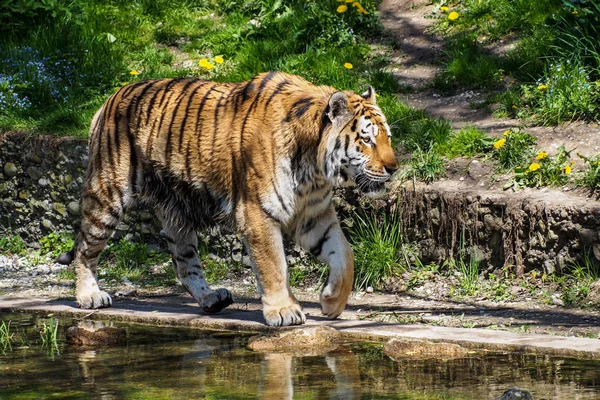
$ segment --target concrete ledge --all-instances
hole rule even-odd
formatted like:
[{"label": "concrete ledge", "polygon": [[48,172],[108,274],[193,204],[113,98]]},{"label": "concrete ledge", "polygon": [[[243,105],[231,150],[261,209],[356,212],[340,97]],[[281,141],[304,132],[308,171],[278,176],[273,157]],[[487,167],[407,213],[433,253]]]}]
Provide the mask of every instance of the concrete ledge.
[{"label": "concrete ledge", "polygon": [[[27,299],[0,297],[0,312],[54,313],[54,315],[85,319],[100,319],[166,326],[179,326],[200,329],[254,333],[294,328],[273,328],[264,325],[261,311],[256,309],[246,310],[231,308],[214,315],[205,315],[189,298],[181,296],[163,296],[150,298],[130,299],[115,299],[113,307],[99,310],[87,310],[76,308],[72,300]],[[571,357],[600,359],[600,340],[592,339],[531,334],[523,334],[503,331],[385,323],[361,320],[329,320],[320,316],[318,308],[304,307],[308,315],[307,326],[329,326],[338,330],[344,339],[353,340],[384,341],[393,338],[398,338],[455,343],[467,348],[497,351],[507,351],[561,355]]]}]

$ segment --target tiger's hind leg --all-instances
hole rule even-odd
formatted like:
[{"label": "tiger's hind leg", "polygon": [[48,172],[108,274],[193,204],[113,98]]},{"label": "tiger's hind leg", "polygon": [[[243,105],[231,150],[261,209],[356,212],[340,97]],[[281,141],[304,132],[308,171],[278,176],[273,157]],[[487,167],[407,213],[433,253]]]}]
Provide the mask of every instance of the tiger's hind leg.
[{"label": "tiger's hind leg", "polygon": [[163,221],[163,229],[162,234],[168,242],[169,249],[172,254],[173,264],[177,277],[186,289],[194,298],[205,312],[210,313],[216,313],[234,303],[232,293],[223,288],[215,290],[211,289],[205,278],[203,271],[198,258],[198,241],[196,232],[190,225],[182,228],[174,224],[170,223],[168,219],[161,218]]},{"label": "tiger's hind leg", "polygon": [[112,201],[95,190],[88,188],[95,186],[93,180],[84,194],[82,201],[82,215],[81,228],[76,239],[74,251],[74,266],[76,274],[76,299],[81,308],[98,308],[112,306],[112,301],[110,295],[99,288],[96,277],[98,257],[103,250],[117,225],[123,213],[124,205],[121,201]]}]

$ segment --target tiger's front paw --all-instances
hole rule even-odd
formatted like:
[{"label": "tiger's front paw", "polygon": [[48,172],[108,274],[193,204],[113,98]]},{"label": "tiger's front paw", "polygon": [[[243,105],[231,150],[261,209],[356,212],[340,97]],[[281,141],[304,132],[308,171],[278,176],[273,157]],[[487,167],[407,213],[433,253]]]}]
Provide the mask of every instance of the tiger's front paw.
[{"label": "tiger's front paw", "polygon": [[322,312],[328,319],[336,319],[343,311],[347,303],[347,301],[351,291],[351,285],[335,285],[329,282],[320,295],[320,300]]},{"label": "tiger's front paw", "polygon": [[281,326],[300,325],[306,323],[306,318],[299,304],[293,304],[281,307],[274,307],[264,306],[263,311],[264,317],[267,325],[272,326]]},{"label": "tiger's front paw", "polygon": [[220,288],[212,292],[205,296],[202,300],[201,306],[203,310],[208,313],[216,313],[229,306],[234,302],[231,292],[224,288]]},{"label": "tiger's front paw", "polygon": [[103,291],[99,290],[88,290],[76,294],[76,300],[81,308],[89,309],[93,309],[109,307],[112,305],[112,300],[109,294]]}]

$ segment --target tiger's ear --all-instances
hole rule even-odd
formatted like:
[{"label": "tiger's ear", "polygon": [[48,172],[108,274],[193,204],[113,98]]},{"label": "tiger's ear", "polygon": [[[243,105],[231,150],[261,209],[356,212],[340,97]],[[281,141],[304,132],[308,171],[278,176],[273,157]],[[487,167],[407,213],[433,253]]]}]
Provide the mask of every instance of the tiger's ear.
[{"label": "tiger's ear", "polygon": [[348,108],[348,98],[346,94],[340,91],[336,92],[330,97],[328,106],[329,110],[327,114],[333,125],[338,127],[342,127],[352,118],[352,114]]},{"label": "tiger's ear", "polygon": [[376,94],[374,88],[371,86],[369,86],[367,90],[363,93],[361,95],[363,98],[369,101],[374,104],[376,104]]}]

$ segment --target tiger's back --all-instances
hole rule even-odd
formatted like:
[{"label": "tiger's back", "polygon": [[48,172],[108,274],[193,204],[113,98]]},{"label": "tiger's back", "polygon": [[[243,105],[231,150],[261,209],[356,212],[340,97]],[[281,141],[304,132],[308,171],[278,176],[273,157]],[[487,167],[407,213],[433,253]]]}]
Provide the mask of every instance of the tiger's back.
[{"label": "tiger's back", "polygon": [[[133,192],[124,196],[140,193],[157,201],[164,201],[164,193],[153,193],[160,187],[156,180],[180,181],[187,191],[201,191],[218,204],[224,213],[231,213],[242,196],[264,190],[284,166],[278,164],[282,157],[289,157],[289,152],[301,144],[305,153],[311,148],[316,149],[321,115],[315,114],[325,108],[328,98],[335,90],[327,87],[316,87],[298,77],[276,73],[262,74],[251,81],[240,83],[218,83],[191,78],[173,79],[141,82],[124,87],[109,99],[92,125],[90,154],[91,172],[102,175],[101,184],[115,181],[132,188]],[[303,143],[298,143],[299,128],[314,135],[301,135]],[[302,119],[312,125],[300,127],[297,121]]]}]

